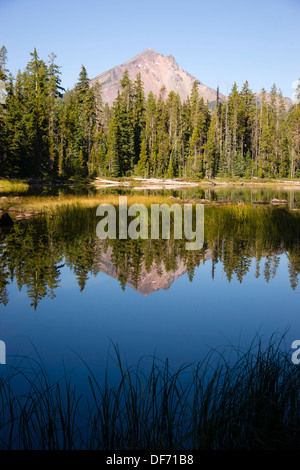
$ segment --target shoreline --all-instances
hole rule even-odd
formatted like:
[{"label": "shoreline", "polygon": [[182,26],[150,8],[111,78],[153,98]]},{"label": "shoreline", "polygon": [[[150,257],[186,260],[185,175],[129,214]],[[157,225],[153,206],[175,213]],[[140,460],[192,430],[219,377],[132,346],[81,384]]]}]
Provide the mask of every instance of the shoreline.
[{"label": "shoreline", "polygon": [[[6,213],[14,220],[28,219],[40,215],[50,214],[57,209],[70,207],[78,205],[87,208],[94,208],[101,204],[110,204],[114,206],[119,204],[120,195],[112,194],[96,194],[92,196],[50,196],[52,197],[42,196],[0,197],[0,227],[2,216]],[[268,201],[263,200],[243,201],[233,201],[230,199],[201,199],[194,197],[187,199],[182,197],[178,197],[163,195],[158,196],[153,194],[147,195],[128,195],[128,204],[144,204],[147,208],[154,204],[164,204],[171,205],[175,203],[182,204],[204,204],[205,206],[219,208],[219,207],[230,206],[239,210],[250,208],[254,209],[258,207],[262,207],[272,209],[278,207],[284,208],[289,211],[295,213],[299,213],[300,209],[300,204],[296,202],[292,203],[286,199],[278,199],[274,198]]]},{"label": "shoreline", "polygon": [[267,179],[265,180],[256,178],[250,179],[227,179],[217,178],[198,180],[181,179],[145,178],[139,177],[107,178],[98,177],[91,179],[75,179],[59,180],[55,179],[51,180],[47,179],[0,179],[0,193],[11,192],[17,191],[26,193],[28,189],[41,186],[54,186],[67,186],[71,187],[78,186],[94,186],[95,189],[105,189],[123,187],[132,190],[144,190],[181,189],[196,188],[243,187],[251,188],[252,187],[279,187],[282,189],[300,189],[300,179]]},{"label": "shoreline", "polygon": [[169,189],[181,189],[200,187],[261,187],[280,186],[282,189],[287,188],[300,188],[300,180],[265,180],[267,181],[253,179],[249,180],[222,180],[217,179],[194,181],[170,179],[148,178],[140,178],[136,177],[125,180],[121,180],[109,179],[97,177],[89,183],[93,185],[98,189],[106,189],[110,187],[127,187],[133,190],[141,190],[148,189],[152,190]]}]

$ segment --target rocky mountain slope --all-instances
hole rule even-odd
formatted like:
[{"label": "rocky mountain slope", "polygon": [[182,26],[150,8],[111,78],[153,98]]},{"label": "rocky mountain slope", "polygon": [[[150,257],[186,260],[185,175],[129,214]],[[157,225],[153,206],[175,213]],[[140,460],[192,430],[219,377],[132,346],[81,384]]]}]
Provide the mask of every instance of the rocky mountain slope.
[{"label": "rocky mountain slope", "polygon": [[171,91],[177,92],[182,100],[186,100],[192,89],[195,79],[198,83],[199,93],[204,99],[206,103],[207,99],[211,102],[216,100],[217,92],[213,89],[206,86],[197,79],[181,68],[179,66],[172,55],[166,57],[156,52],[149,48],[123,64],[122,64],[93,78],[90,83],[97,81],[102,85],[102,93],[103,101],[111,105],[116,97],[124,71],[127,69],[129,73],[130,79],[134,81],[138,72],[141,72],[141,77],[143,84],[146,97],[151,90],[157,97],[163,84],[166,88],[166,96]]},{"label": "rocky mountain slope", "polygon": [[[190,93],[195,80],[198,84],[199,95],[203,97],[204,101],[215,102],[217,95],[217,91],[203,84],[200,80],[181,68],[179,66],[172,55],[165,56],[149,48],[126,62],[98,75],[91,80],[91,84],[98,82],[102,85],[102,93],[103,101],[111,106],[116,97],[124,71],[128,70],[130,79],[134,81],[138,72],[140,72],[144,87],[146,98],[150,90],[158,97],[162,86],[166,86],[166,97],[170,91],[174,91],[178,93],[182,101],[186,100]],[[289,108],[294,102],[289,98],[284,98],[286,107]],[[259,102],[261,97],[261,93],[256,93]],[[226,97],[220,93],[220,99],[225,99]],[[270,94],[266,94],[267,101]]]}]

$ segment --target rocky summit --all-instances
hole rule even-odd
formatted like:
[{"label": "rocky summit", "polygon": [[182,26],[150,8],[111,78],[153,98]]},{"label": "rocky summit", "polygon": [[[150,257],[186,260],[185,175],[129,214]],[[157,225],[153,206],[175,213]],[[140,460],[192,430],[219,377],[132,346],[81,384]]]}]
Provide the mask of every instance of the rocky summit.
[{"label": "rocky summit", "polygon": [[207,100],[211,102],[216,101],[217,91],[208,87],[180,67],[172,55],[165,56],[156,52],[149,48],[126,62],[111,69],[97,76],[91,80],[91,85],[97,81],[102,85],[102,93],[103,101],[111,106],[116,97],[124,71],[127,69],[129,74],[130,79],[134,81],[138,72],[141,72],[141,78],[144,84],[144,89],[146,97],[151,90],[157,96],[158,96],[162,86],[165,86],[167,95],[171,91],[178,93],[182,101],[186,100],[190,94],[194,81],[198,82],[199,95],[203,97],[206,103]]},{"label": "rocky summit", "polygon": [[[102,94],[103,102],[112,105],[116,97],[124,71],[127,69],[131,80],[134,81],[138,72],[140,72],[144,87],[146,98],[151,90],[157,97],[164,85],[166,89],[166,96],[172,91],[178,93],[182,101],[185,101],[190,94],[195,80],[198,84],[199,96],[204,98],[204,102],[216,103],[217,95],[217,91],[203,84],[200,80],[181,68],[180,68],[173,55],[165,56],[149,48],[124,63],[98,75],[91,80],[91,85],[96,82],[100,83],[102,87]],[[294,102],[289,98],[284,98],[284,103],[287,110]],[[255,93],[259,105],[262,97],[262,93]],[[271,95],[266,93],[266,100],[270,101]],[[227,98],[220,93],[219,96],[221,100]]]}]

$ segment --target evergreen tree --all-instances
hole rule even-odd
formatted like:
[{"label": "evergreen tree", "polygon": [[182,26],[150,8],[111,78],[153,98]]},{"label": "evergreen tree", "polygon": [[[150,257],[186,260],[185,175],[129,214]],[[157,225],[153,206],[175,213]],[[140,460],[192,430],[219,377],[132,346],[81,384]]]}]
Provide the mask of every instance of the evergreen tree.
[{"label": "evergreen tree", "polygon": [[49,99],[48,74],[47,67],[44,61],[40,59],[35,48],[34,52],[30,54],[32,58],[29,62],[23,75],[24,95],[24,119],[27,138],[27,153],[28,171],[29,175],[36,176],[45,175],[49,169],[49,142],[48,138],[49,120]]},{"label": "evergreen tree", "polygon": [[59,66],[55,64],[56,55],[52,52],[49,56],[50,64],[48,68],[48,72],[49,78],[48,77],[49,95],[49,148],[50,170],[57,170],[58,161],[59,141],[59,124],[60,100],[63,95],[64,89],[61,85],[61,80],[60,76],[61,74]]},{"label": "evergreen tree", "polygon": [[289,119],[289,134],[291,159],[290,164],[290,178],[300,177],[300,80],[299,80],[297,89],[296,94],[296,102],[293,106],[290,112]]},{"label": "evergreen tree", "polygon": [[136,77],[134,89],[133,119],[134,135],[134,164],[136,163],[139,157],[141,150],[141,145],[143,138],[145,138],[146,108],[144,92],[143,83],[141,79],[141,75],[139,71]]},{"label": "evergreen tree", "polygon": [[207,141],[205,145],[204,156],[205,169],[205,173],[206,177],[211,178],[213,175],[214,161],[217,150],[216,145],[216,116],[214,116],[211,121],[208,133]]},{"label": "evergreen tree", "polygon": [[145,178],[149,177],[149,164],[147,152],[146,143],[145,139],[143,139],[141,145],[141,149],[138,163],[136,167],[136,174]]}]

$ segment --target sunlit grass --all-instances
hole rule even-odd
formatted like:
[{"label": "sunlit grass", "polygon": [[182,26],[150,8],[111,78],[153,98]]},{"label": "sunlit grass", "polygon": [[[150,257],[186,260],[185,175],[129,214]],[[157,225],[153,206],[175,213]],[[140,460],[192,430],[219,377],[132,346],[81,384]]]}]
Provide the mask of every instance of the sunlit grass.
[{"label": "sunlit grass", "polygon": [[[21,209],[25,209],[41,211],[47,211],[52,208],[64,206],[68,206],[74,204],[79,204],[84,207],[93,207],[103,203],[118,205],[119,201],[119,195],[115,193],[105,193],[101,194],[81,195],[66,194],[58,196],[31,196],[22,195],[16,199],[12,196],[8,196],[7,201],[2,201],[2,205],[8,205],[17,204]],[[143,204],[148,207],[152,204],[161,204],[166,203],[170,205],[177,203],[184,203],[199,204],[203,202],[197,198],[187,199],[189,200],[171,197],[168,195],[156,195],[134,194],[122,194],[127,196],[128,205],[137,204]],[[257,212],[262,211],[269,208],[261,207],[253,207],[252,203],[239,204],[221,204],[217,201],[211,201],[211,207],[220,206],[225,209],[224,212],[228,213],[244,215],[249,215],[253,210]],[[206,208],[210,206],[206,204]]]},{"label": "sunlit grass", "polygon": [[[215,228],[217,234],[221,227],[228,232],[231,231],[235,237],[244,236],[249,236],[257,231],[262,234],[277,235],[290,232],[294,236],[299,236],[299,231],[300,213],[297,211],[291,211],[284,207],[262,207],[260,206],[256,207],[250,204],[245,204],[241,205],[226,205],[219,207],[211,206],[205,209],[205,224],[208,224],[211,229]],[[298,233],[294,232],[298,229]]]},{"label": "sunlit grass", "polygon": [[[299,235],[300,211],[291,211],[285,206],[260,206],[249,203],[241,204],[220,204],[216,201],[215,203],[205,204],[204,215],[205,234],[209,232],[211,236],[217,236],[221,229],[235,237],[251,237],[258,233],[268,236],[279,237],[283,232],[293,234],[294,237]],[[12,207],[21,213],[26,211],[35,214],[54,214],[56,219],[71,221],[74,210],[77,218],[85,218],[80,209],[95,209],[102,204],[110,204],[118,207],[120,195],[116,194],[103,193],[82,196],[78,195],[44,196],[19,196],[16,200],[13,196],[1,201],[1,208],[6,210]],[[186,203],[186,200],[165,195],[137,195],[127,194],[127,201],[128,207],[134,204],[143,204],[149,209],[149,217],[151,217],[151,204],[165,204],[169,205]],[[189,203],[195,204],[199,203],[197,199],[188,199]],[[12,212],[13,216],[19,212]]]},{"label": "sunlit grass", "polygon": [[[74,205],[79,205],[82,207],[91,208],[104,203],[106,204],[119,205],[119,196],[115,194],[106,194],[104,195],[78,196],[71,195],[55,196],[28,196],[20,197],[17,201],[8,199],[9,200],[1,203],[4,208],[12,205],[12,203],[17,205],[20,210],[28,210],[42,212],[48,212],[58,208],[66,207]],[[167,203],[171,204],[173,202],[168,197],[160,196],[132,195],[127,196],[128,205],[139,203],[148,206],[155,203],[158,204]]]},{"label": "sunlit grass", "polygon": [[16,181],[12,180],[6,180],[0,179],[0,193],[6,192],[23,193],[28,191],[29,187],[28,183],[21,182],[17,180]]}]

